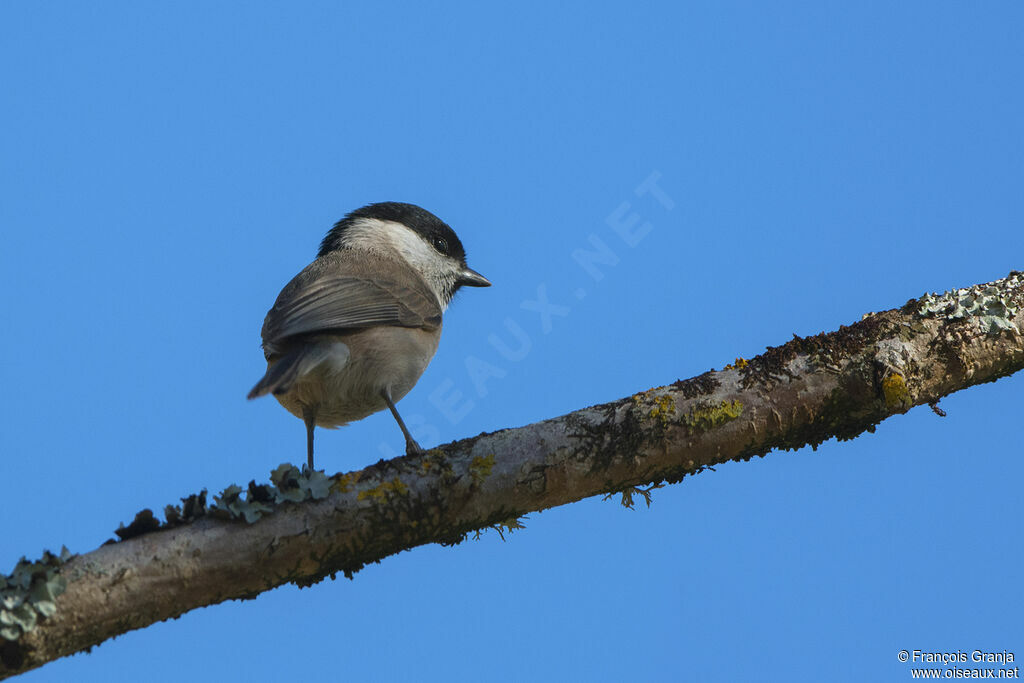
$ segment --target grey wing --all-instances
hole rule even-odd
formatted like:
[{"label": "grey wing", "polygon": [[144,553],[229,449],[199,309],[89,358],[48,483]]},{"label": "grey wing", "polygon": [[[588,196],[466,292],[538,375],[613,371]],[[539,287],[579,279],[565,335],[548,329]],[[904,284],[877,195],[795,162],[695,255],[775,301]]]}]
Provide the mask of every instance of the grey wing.
[{"label": "grey wing", "polygon": [[439,303],[425,286],[409,286],[383,280],[374,280],[358,276],[322,276],[311,280],[293,282],[282,292],[274,306],[269,312],[263,326],[263,342],[268,351],[289,337],[316,332],[337,331],[341,332],[373,326],[395,326],[434,329],[440,326],[442,310]]}]

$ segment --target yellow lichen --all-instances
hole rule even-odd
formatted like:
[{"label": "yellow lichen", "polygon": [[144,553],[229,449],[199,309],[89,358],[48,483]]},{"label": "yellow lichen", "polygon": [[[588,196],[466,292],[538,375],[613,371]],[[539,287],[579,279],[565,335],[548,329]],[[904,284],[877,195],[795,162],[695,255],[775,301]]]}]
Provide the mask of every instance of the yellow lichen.
[{"label": "yellow lichen", "polygon": [[747,360],[743,358],[737,357],[733,363],[727,365],[722,369],[724,370],[741,369],[747,366],[748,362]]},{"label": "yellow lichen", "polygon": [[397,495],[404,496],[408,494],[408,488],[397,476],[393,480],[384,482],[373,488],[360,491],[357,497],[359,501],[370,499],[380,502],[385,502],[393,495]]},{"label": "yellow lichen", "polygon": [[667,395],[663,395],[654,400],[654,406],[649,413],[650,418],[659,418],[663,427],[667,427],[671,418],[675,416],[676,411],[674,402],[671,397]]},{"label": "yellow lichen", "polygon": [[898,373],[893,373],[883,379],[882,386],[884,396],[887,407],[891,409],[909,409],[912,405],[912,401],[909,390],[903,376]]},{"label": "yellow lichen", "polygon": [[444,451],[438,448],[435,448],[428,451],[423,455],[420,467],[424,475],[433,470],[444,470],[446,463]]},{"label": "yellow lichen", "polygon": [[347,493],[352,477],[349,473],[342,475],[338,475],[333,482],[332,487],[334,491],[342,493]]},{"label": "yellow lichen", "polygon": [[669,395],[654,396],[654,389],[632,395],[632,400],[636,409],[642,413],[646,410],[645,404],[649,401],[654,404],[647,412],[647,417],[659,419],[663,427],[667,427],[671,420],[676,414],[675,404],[673,398]]},{"label": "yellow lichen", "polygon": [[495,455],[492,453],[485,456],[476,456],[470,461],[469,470],[475,484],[479,485],[490,475],[495,463]]},{"label": "yellow lichen", "polygon": [[705,403],[694,407],[684,418],[685,423],[695,432],[701,432],[706,431],[731,421],[739,417],[743,410],[743,404],[740,400],[727,401],[723,400],[719,404]]}]

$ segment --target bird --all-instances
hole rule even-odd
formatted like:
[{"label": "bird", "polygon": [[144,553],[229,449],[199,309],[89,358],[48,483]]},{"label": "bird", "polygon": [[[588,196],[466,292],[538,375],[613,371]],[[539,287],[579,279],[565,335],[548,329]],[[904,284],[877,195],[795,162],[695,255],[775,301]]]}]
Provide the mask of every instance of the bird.
[{"label": "bird", "polygon": [[305,422],[307,441],[307,466],[314,470],[314,427],[336,428],[389,408],[404,436],[407,454],[422,453],[394,405],[413,388],[436,352],[440,341],[443,313],[460,287],[490,287],[491,281],[467,266],[465,249],[453,229],[435,215],[414,204],[384,201],[357,208],[333,225],[321,242],[317,257],[284,287],[266,316],[260,333],[267,371],[247,395],[249,400],[271,393],[285,409]]}]

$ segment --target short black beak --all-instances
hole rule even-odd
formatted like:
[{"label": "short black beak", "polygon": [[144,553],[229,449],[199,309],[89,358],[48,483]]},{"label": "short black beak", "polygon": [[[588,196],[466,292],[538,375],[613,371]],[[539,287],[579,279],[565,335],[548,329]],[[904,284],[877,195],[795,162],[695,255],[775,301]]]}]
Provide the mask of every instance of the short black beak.
[{"label": "short black beak", "polygon": [[493,284],[486,278],[470,268],[466,267],[460,274],[456,282],[458,285],[462,285],[476,287],[488,287]]}]

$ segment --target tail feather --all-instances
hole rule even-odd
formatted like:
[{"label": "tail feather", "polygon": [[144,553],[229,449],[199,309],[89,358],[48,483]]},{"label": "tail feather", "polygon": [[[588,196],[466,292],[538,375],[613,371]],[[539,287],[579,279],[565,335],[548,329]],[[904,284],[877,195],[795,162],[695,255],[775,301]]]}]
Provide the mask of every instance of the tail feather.
[{"label": "tail feather", "polygon": [[265,374],[248,394],[248,399],[253,399],[271,393],[278,395],[287,393],[298,379],[324,361],[331,353],[330,346],[313,344],[296,349],[287,354],[268,368]]}]

